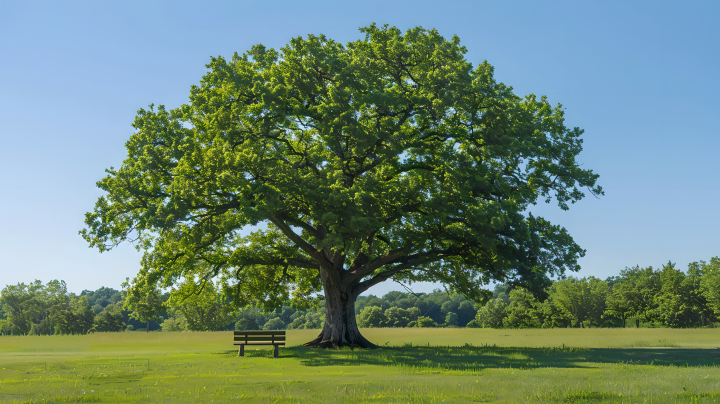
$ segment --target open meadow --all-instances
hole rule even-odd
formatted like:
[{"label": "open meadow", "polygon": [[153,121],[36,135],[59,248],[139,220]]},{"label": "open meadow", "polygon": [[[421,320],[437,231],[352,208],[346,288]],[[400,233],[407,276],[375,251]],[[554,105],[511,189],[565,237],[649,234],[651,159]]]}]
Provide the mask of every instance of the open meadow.
[{"label": "open meadow", "polygon": [[99,333],[79,336],[0,336],[0,402],[35,402],[50,403],[73,402],[231,402],[236,401],[278,403],[315,402],[444,403],[465,402],[612,402],[625,403],[660,402],[720,402],[720,329],[394,329],[363,329],[368,339],[384,347],[372,350],[326,350],[305,348],[300,345],[318,335],[318,330],[288,330],[288,346],[280,349],[280,359],[272,359],[272,347],[248,349],[241,359],[233,348],[231,332],[154,332]]}]

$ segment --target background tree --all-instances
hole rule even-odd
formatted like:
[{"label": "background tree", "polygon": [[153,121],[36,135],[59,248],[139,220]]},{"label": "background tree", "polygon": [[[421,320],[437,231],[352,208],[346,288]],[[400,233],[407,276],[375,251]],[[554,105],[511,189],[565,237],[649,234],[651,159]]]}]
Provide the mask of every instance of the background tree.
[{"label": "background tree", "polygon": [[457,327],[458,325],[458,316],[456,313],[452,312],[448,312],[446,315],[444,323],[446,326],[450,326]]},{"label": "background tree", "polygon": [[56,334],[86,334],[92,329],[95,316],[85,296],[78,296],[71,294],[67,302],[56,306],[53,315],[53,323]]},{"label": "background tree", "polygon": [[374,295],[370,295],[366,297],[362,296],[358,298],[355,310],[358,315],[365,307],[374,306],[379,307],[384,310],[390,307],[390,304],[384,300]]},{"label": "background tree", "polygon": [[14,335],[49,335],[66,332],[62,324],[69,315],[69,307],[70,297],[67,292],[67,288],[64,281],[53,280],[44,285],[41,281],[37,280],[28,284],[20,283],[16,285],[8,285],[0,293],[0,305],[2,305],[7,317],[7,323],[5,327]]},{"label": "background tree", "polygon": [[235,330],[259,330],[263,324],[267,321],[262,311],[257,307],[253,307],[251,306],[238,310],[236,317],[236,321]]},{"label": "background tree", "polygon": [[426,328],[433,328],[438,326],[437,322],[435,322],[432,318],[424,316],[421,316],[417,319],[415,327]]},{"label": "background tree", "polygon": [[324,320],[324,312],[316,311],[310,311],[306,313],[302,313],[298,312],[296,316],[288,327],[290,329],[315,329],[322,328]]},{"label": "background tree", "polygon": [[603,322],[602,318],[605,311],[605,304],[609,289],[606,283],[599,279],[592,277],[579,279],[571,277],[567,279],[556,282],[552,302],[570,319],[572,327],[601,326]]},{"label": "background tree", "polygon": [[653,318],[657,305],[655,297],[660,292],[661,284],[659,274],[651,267],[642,268],[636,265],[635,267],[622,270],[619,277],[614,280],[611,294],[608,299],[607,313],[624,319],[630,316],[635,317],[636,328],[640,326],[640,320],[648,321]]},{"label": "background tree", "polygon": [[[228,298],[238,307],[259,302],[272,310],[292,298],[298,303],[319,293],[324,295],[326,318],[321,334],[307,345],[329,347],[344,345],[373,346],[358,331],[353,304],[361,293],[386,280],[439,282],[475,301],[484,302],[490,293],[481,288],[492,280],[533,287],[540,279],[578,269],[577,259],[585,254],[565,229],[526,212],[539,199],[555,199],[562,210],[584,197],[581,187],[600,195],[596,173],[581,168],[575,157],[582,151],[581,129],[565,127],[563,109],[533,95],[521,98],[493,78],[493,67],[485,62],[474,68],[464,57],[466,51],[456,36],[447,41],[437,31],[414,28],[404,33],[393,27],[362,27],[365,38],[344,46],[321,35],[293,39],[279,52],[259,45],[231,59],[211,58],[210,70],[190,93],[190,103],[170,111],[162,107],[139,111],[133,126],[137,129],[126,144],[129,157],[97,184],[108,193],[98,200],[81,233],[90,244],[104,251],[132,237],[145,251],[138,280],[168,287],[183,279],[222,278]],[[265,224],[266,228],[242,238],[239,233],[246,226]]]},{"label": "background tree", "polygon": [[420,315],[420,311],[418,308],[414,307],[408,309],[404,309],[399,307],[391,307],[384,312],[385,318],[387,319],[385,325],[389,327],[406,327],[412,322],[416,322]]},{"label": "background tree", "polygon": [[276,317],[271,319],[263,325],[263,330],[282,330],[286,328],[284,323],[280,318]]},{"label": "background tree", "polygon": [[475,321],[479,327],[490,328],[503,328],[503,321],[507,314],[505,310],[507,306],[506,302],[502,297],[498,297],[491,300],[477,311],[476,317]]},{"label": "background tree", "polygon": [[127,281],[123,283],[123,287],[127,288],[123,309],[130,312],[130,317],[146,323],[146,332],[149,332],[150,325],[150,321],[156,320],[163,311],[163,302],[160,292],[156,289],[155,284],[136,280],[132,287]]},{"label": "background tree", "polygon": [[[260,327],[257,322],[252,319],[241,318],[241,319],[236,322],[235,325],[235,330],[259,330]],[[301,322],[299,320],[297,324],[298,328]]]},{"label": "background tree", "polygon": [[29,333],[33,324],[33,319],[38,317],[39,305],[37,301],[37,296],[42,288],[42,282],[38,280],[27,285],[20,283],[16,285],[7,285],[0,293],[0,300],[7,317],[7,326],[14,335],[25,335]]},{"label": "background tree", "polygon": [[709,263],[700,260],[700,264],[702,269],[701,290],[707,302],[708,308],[712,310],[716,318],[720,318],[720,257],[712,257]]},{"label": "background tree", "polygon": [[[109,304],[102,308],[102,310],[94,316],[92,330],[100,332],[117,332],[125,330],[126,324],[124,321],[124,316],[122,312],[122,307],[123,303],[120,301]],[[92,309],[96,309],[94,305]]]},{"label": "background tree", "polygon": [[685,328],[704,325],[705,318],[711,315],[711,311],[707,305],[707,301],[701,290],[701,282],[702,270],[700,264],[696,262],[690,264],[687,275],[675,267],[674,263],[668,262],[659,273],[661,287],[659,292],[655,297],[657,307],[654,312],[655,317],[660,323],[673,328]]},{"label": "background tree", "polygon": [[[195,331],[214,331],[219,330],[235,321],[229,306],[223,300],[223,296],[217,292],[215,285],[209,281],[201,281],[197,286],[193,280],[187,280],[180,287],[171,294],[171,299],[166,303],[170,307],[175,308],[182,312],[184,320],[187,325],[187,329]],[[277,328],[262,328],[265,329],[279,329]]]},{"label": "background tree", "polygon": [[686,295],[686,304],[689,306],[690,316],[689,322],[690,326],[698,326],[702,327],[707,325],[714,317],[713,311],[710,307],[706,296],[703,292],[702,279],[707,268],[703,262],[693,262],[688,265],[688,270],[682,285],[682,289]]},{"label": "background tree", "polygon": [[606,315],[615,317],[621,319],[623,323],[623,327],[627,327],[627,320],[628,318],[641,312],[639,295],[634,284],[620,279],[617,280],[613,279],[613,285],[608,296],[606,303]]},{"label": "background tree", "polygon": [[105,287],[101,287],[94,291],[88,290],[84,290],[81,292],[81,296],[85,296],[93,311],[97,314],[103,311],[108,306],[122,301],[122,293],[119,291],[112,288]]},{"label": "background tree", "polygon": [[541,313],[538,309],[538,302],[535,296],[529,290],[522,288],[516,288],[510,291],[510,303],[505,307],[506,316],[503,320],[503,326],[510,328],[539,328],[543,322]]},{"label": "background tree", "polygon": [[465,301],[459,304],[457,313],[458,315],[458,324],[461,328],[465,326],[474,319],[477,311],[475,307],[475,303],[471,301]]},{"label": "background tree", "polygon": [[363,310],[358,317],[358,323],[360,327],[369,328],[373,328],[384,327],[387,322],[387,319],[383,311],[380,307],[374,306],[366,306]]}]

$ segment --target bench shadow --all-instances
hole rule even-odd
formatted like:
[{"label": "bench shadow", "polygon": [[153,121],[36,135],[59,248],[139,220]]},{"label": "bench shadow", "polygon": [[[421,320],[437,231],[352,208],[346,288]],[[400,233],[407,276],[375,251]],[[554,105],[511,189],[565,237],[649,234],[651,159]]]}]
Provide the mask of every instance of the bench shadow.
[{"label": "bench shadow", "polygon": [[[720,366],[720,349],[648,348],[531,348],[484,346],[473,346],[469,345],[457,347],[437,346],[420,346],[407,345],[400,347],[384,347],[376,349],[346,349],[328,350],[296,346],[280,349],[280,358],[291,357],[299,359],[304,366],[368,365],[412,367],[418,370],[465,371],[479,371],[489,368],[594,368],[601,364],[624,364],[664,366]],[[247,356],[256,357],[272,357],[272,350],[245,351]]]}]

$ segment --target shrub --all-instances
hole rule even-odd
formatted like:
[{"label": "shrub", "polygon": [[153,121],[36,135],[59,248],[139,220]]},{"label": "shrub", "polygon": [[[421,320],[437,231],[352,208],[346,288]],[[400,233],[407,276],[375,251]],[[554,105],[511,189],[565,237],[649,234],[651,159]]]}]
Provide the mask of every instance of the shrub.
[{"label": "shrub", "polygon": [[437,327],[437,323],[431,318],[423,316],[420,316],[416,322],[416,326],[422,328],[426,328]]},{"label": "shrub", "polygon": [[188,330],[187,324],[184,317],[180,311],[175,311],[173,315],[164,320],[161,325],[162,331],[184,331]]}]

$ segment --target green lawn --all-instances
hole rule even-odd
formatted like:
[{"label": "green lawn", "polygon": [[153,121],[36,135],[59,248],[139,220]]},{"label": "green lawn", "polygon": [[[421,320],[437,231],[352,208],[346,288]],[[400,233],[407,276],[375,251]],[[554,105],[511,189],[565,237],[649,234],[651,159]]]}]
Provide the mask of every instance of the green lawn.
[{"label": "green lawn", "polygon": [[366,329],[363,334],[384,348],[372,350],[328,350],[308,349],[299,345],[317,335],[318,330],[294,330],[288,332],[288,347],[280,349],[280,359],[273,359],[271,347],[247,350],[244,358],[236,357],[231,332],[183,333],[105,333],[82,336],[0,337],[0,402],[226,402],[239,401],[276,403],[315,402],[375,402],[379,403],[452,402],[720,402],[720,330],[607,329],[498,330],[492,329]]}]

